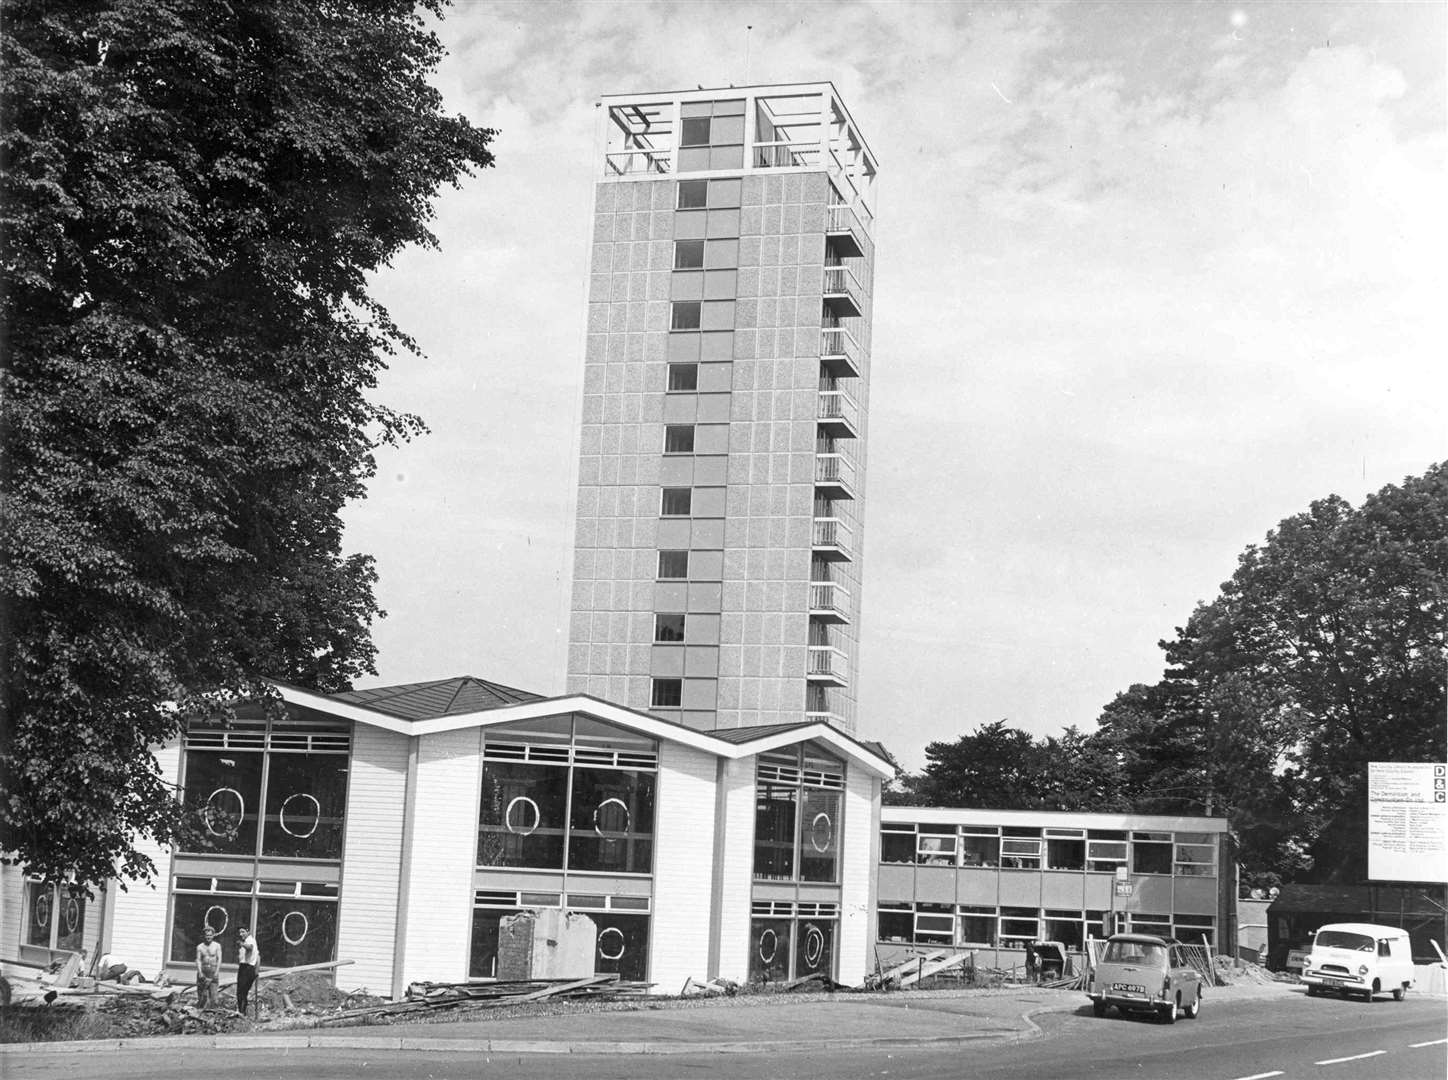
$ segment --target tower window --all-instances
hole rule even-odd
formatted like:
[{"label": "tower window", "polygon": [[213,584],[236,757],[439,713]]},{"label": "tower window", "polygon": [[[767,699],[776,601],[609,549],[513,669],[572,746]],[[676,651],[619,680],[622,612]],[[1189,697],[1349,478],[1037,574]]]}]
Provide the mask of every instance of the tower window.
[{"label": "tower window", "polygon": [[698,380],[698,363],[670,363],[668,367],[668,390],[680,392],[693,391],[697,390]]},{"label": "tower window", "polygon": [[694,452],[695,438],[695,425],[666,425],[665,429],[664,452],[668,454],[685,454]]},{"label": "tower window", "polygon": [[659,579],[673,580],[687,580],[689,567],[689,552],[685,550],[661,550],[659,554],[657,575]]},{"label": "tower window", "polygon": [[677,301],[672,303],[671,316],[671,330],[696,330],[700,328],[701,310],[701,303],[697,301]]},{"label": "tower window", "polygon": [[701,238],[692,240],[680,240],[675,242],[675,248],[674,269],[695,269],[702,268],[704,264],[705,241]]},{"label": "tower window", "polygon": [[704,208],[707,204],[708,180],[681,180],[678,184],[678,209],[687,209]]},{"label": "tower window", "polygon": [[686,617],[685,613],[657,613],[655,620],[654,642],[684,642]]},{"label": "tower window", "polygon": [[692,488],[684,487],[680,488],[662,488],[661,507],[661,515],[667,517],[686,517],[691,513],[692,493]]},{"label": "tower window", "polygon": [[656,678],[652,680],[651,701],[651,707],[660,708],[679,708],[682,700],[682,680],[678,678]]}]

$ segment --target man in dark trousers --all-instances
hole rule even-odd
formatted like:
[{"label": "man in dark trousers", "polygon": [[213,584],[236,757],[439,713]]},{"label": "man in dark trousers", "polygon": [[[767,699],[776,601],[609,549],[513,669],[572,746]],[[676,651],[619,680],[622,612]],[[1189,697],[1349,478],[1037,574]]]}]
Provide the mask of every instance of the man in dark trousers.
[{"label": "man in dark trousers", "polygon": [[259,948],[252,932],[249,928],[243,928],[240,933],[240,944],[238,958],[238,970],[236,988],[238,1013],[246,1015],[248,1004],[248,998],[255,983],[260,962]]}]

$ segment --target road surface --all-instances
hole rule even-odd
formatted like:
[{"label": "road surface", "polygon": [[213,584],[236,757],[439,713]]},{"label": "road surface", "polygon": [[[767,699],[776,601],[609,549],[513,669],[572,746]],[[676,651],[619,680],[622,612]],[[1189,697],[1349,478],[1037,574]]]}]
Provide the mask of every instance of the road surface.
[{"label": "road surface", "polygon": [[[985,1041],[946,1047],[835,1047],[823,1042],[795,1053],[624,1055],[490,1055],[452,1052],[333,1049],[258,1049],[241,1051],[188,1047],[0,1057],[0,1073],[8,1080],[74,1080],[78,1077],[105,1077],[111,1080],[228,1080],[251,1077],[362,1080],[371,1077],[474,1080],[497,1077],[501,1080],[644,1080],[685,1077],[728,1077],[743,1080],[841,1080],[866,1077],[893,1080],[1107,1080],[1126,1077],[1167,1080],[1443,1080],[1448,1074],[1448,1001],[1411,996],[1402,1004],[1384,1000],[1374,1004],[1294,995],[1266,1001],[1206,1002],[1200,1019],[1169,1026],[1115,1015],[1098,1021],[1085,1003],[1075,1012],[1040,1015],[1041,1037],[1015,1042]],[[840,1032],[840,1038],[888,1037],[889,1032]],[[942,1035],[949,1034],[950,1013],[941,1011]]]}]

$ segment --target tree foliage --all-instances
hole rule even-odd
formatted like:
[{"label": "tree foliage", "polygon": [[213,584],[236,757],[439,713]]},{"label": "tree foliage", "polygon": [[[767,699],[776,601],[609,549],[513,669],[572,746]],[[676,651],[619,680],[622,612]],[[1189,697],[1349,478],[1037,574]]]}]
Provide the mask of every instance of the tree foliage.
[{"label": "tree foliage", "polygon": [[1128,808],[1121,784],[1121,761],[1115,748],[1070,726],[1061,735],[1038,738],[1001,720],[984,725],[952,742],[931,742],[925,749],[927,764],[922,774],[900,778],[900,793],[891,801],[909,805],[963,806],[1016,809],[1109,811]]},{"label": "tree foliage", "polygon": [[373,472],[373,448],[411,435],[420,424],[367,400],[385,358],[413,347],[368,292],[367,277],[409,244],[433,245],[430,204],[440,187],[491,161],[491,132],[446,114],[428,81],[442,50],[410,2],[139,0],[60,4],[17,0],[6,4],[3,46],[3,321],[0,624],[0,852],[51,879],[138,878],[152,869],[133,843],[138,834],[169,843],[182,827],[174,794],[161,780],[147,748],[175,736],[188,716],[256,689],[263,675],[330,692],[372,668],[373,562],[343,552],[339,511]]}]

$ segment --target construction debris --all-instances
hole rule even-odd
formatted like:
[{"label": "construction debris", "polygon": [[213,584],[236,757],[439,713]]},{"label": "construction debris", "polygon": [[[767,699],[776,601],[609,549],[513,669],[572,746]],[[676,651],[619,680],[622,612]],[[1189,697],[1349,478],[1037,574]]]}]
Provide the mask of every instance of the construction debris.
[{"label": "construction debris", "polygon": [[917,984],[922,980],[960,967],[969,963],[973,966],[973,951],[960,952],[950,949],[940,949],[911,959],[878,973],[868,976],[861,989],[901,989]]},{"label": "construction debris", "polygon": [[386,1022],[397,1016],[461,1007],[469,1009],[492,1009],[539,1002],[551,998],[613,1000],[644,995],[652,984],[621,981],[616,974],[603,974],[575,980],[541,980],[477,983],[447,983],[415,982],[408,987],[407,998],[399,1002],[387,1002],[342,1011],[319,1019],[318,1024],[369,1022]]}]

